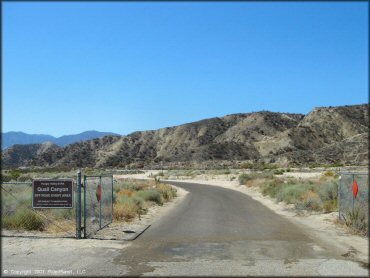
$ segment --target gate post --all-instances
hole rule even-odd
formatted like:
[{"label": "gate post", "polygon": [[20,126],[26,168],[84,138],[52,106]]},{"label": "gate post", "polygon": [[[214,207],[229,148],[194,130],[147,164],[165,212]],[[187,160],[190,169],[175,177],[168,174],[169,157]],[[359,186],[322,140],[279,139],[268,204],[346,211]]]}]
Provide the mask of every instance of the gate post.
[{"label": "gate post", "polygon": [[87,187],[86,189],[87,184],[86,179],[86,175],[84,175],[84,181],[83,185],[84,189],[84,204],[83,208],[84,224],[83,228],[84,234],[84,238],[88,237],[87,236],[86,218],[86,193]]},{"label": "gate post", "polygon": [[[101,230],[102,227],[102,203],[101,205],[102,201],[102,196],[101,196],[99,202],[99,212],[100,216],[99,219],[100,217],[99,226]],[[101,192],[103,192],[102,179],[101,175],[100,177],[99,175],[99,183],[101,188]],[[100,194],[102,195],[104,194]]]},{"label": "gate post", "polygon": [[77,221],[76,225],[77,225],[76,235],[77,239],[81,239],[81,171],[80,168],[77,172],[77,200],[76,213]]}]

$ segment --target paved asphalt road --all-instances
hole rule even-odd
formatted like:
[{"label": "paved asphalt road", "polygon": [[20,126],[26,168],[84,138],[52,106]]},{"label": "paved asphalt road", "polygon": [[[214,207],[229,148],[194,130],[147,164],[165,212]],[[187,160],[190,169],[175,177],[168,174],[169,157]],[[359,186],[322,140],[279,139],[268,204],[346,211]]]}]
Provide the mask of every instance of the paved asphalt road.
[{"label": "paved asphalt road", "polygon": [[265,207],[244,194],[231,190],[213,186],[185,183],[170,183],[183,188],[190,192],[180,204],[148,229],[127,248],[114,258],[114,264],[118,267],[124,267],[127,271],[126,275],[164,275],[169,276],[222,275],[226,276],[233,275],[281,275],[368,275],[368,270],[357,263],[347,260],[342,256],[313,241],[305,231]]}]

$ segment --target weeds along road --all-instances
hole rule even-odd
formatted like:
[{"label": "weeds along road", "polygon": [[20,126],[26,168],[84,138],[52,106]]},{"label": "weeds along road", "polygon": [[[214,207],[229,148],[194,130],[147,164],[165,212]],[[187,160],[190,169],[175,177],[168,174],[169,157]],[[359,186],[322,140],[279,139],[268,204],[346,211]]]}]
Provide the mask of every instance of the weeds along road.
[{"label": "weeds along road", "polygon": [[249,197],[236,191],[217,187],[197,184],[170,182],[175,185],[183,188],[189,192],[181,203],[154,224],[119,255],[114,258],[114,264],[124,267],[128,271],[125,275],[170,275],[181,276],[210,275],[214,276],[221,275],[339,275],[368,275],[368,270],[358,263],[346,260],[342,256],[314,242],[304,230],[288,221]]}]

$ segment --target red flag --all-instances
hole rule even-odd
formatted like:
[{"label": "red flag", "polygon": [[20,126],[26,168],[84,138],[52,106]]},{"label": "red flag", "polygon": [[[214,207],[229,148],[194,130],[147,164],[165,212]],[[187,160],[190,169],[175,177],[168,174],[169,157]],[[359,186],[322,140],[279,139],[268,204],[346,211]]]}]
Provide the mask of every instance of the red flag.
[{"label": "red flag", "polygon": [[100,202],[102,193],[102,188],[100,184],[97,186],[96,195],[97,201]]},{"label": "red flag", "polygon": [[356,198],[358,191],[358,185],[356,180],[355,178],[353,184],[352,188],[354,196],[354,198]]}]

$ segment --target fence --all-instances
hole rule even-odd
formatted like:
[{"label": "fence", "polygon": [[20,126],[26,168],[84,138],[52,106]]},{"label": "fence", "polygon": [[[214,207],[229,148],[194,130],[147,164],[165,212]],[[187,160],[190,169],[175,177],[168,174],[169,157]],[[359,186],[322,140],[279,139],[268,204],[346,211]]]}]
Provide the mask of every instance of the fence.
[{"label": "fence", "polygon": [[365,233],[368,233],[368,220],[369,190],[369,178],[368,173],[340,173],[340,179],[338,191],[338,197],[339,219],[348,225],[356,229]]},{"label": "fence", "polygon": [[84,237],[86,238],[90,237],[99,230],[103,228],[112,222],[113,218],[113,176],[84,176],[84,184],[83,182],[84,190],[83,202],[84,222]]},{"label": "fence", "polygon": [[[1,213],[2,221],[2,235],[21,236],[54,237],[75,237],[76,221],[75,203],[73,208],[64,208],[60,209],[46,208],[33,208],[32,203],[32,182],[1,182],[1,199],[2,209]],[[76,184],[74,181],[73,186],[74,193],[77,191]]]}]

